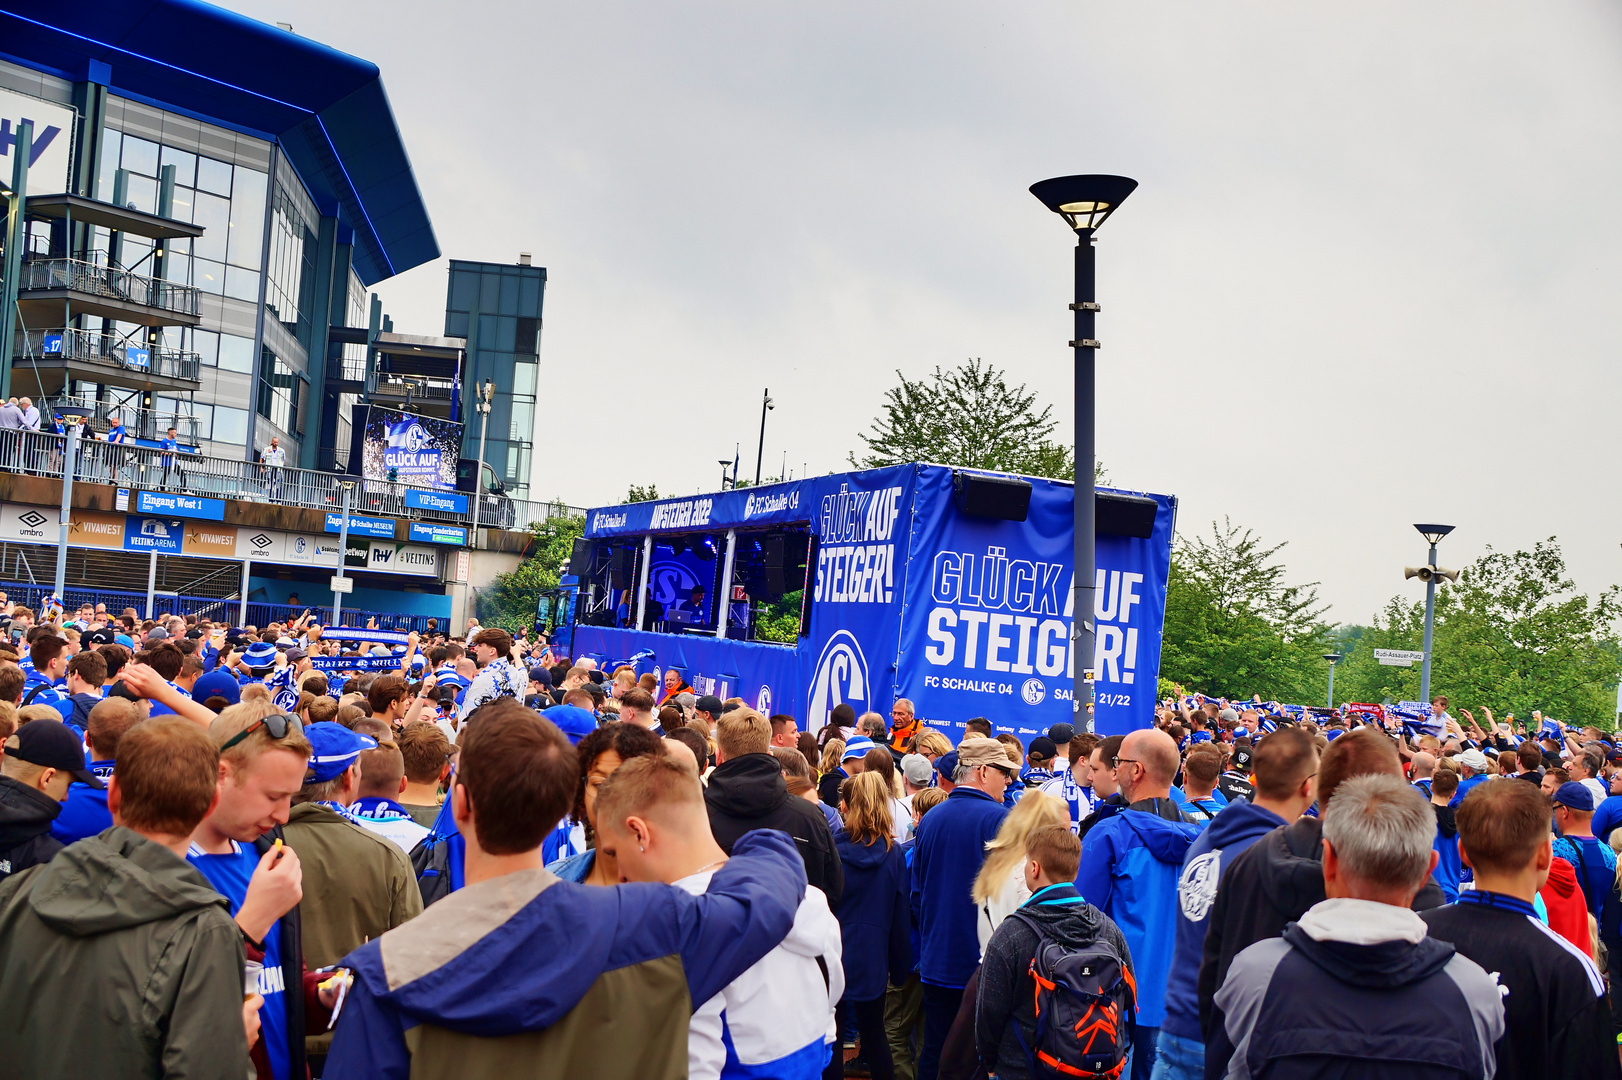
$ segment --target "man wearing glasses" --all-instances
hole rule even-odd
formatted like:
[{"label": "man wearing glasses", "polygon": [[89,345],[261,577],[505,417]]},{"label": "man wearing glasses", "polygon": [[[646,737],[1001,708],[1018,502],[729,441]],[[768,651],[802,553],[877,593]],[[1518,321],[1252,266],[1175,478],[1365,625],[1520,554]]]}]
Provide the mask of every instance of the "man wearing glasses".
[{"label": "man wearing glasses", "polygon": [[1084,838],[1076,885],[1082,896],[1116,921],[1127,941],[1134,964],[1138,990],[1138,1022],[1133,1041],[1131,1080],[1150,1080],[1160,1028],[1165,1018],[1165,995],[1175,941],[1178,882],[1185,856],[1199,832],[1170,797],[1170,788],[1180,762],[1176,742],[1160,730],[1138,730],[1125,735],[1115,760],[1115,774],[1126,809],[1097,823]]},{"label": "man wearing glasses", "polygon": [[[291,799],[302,788],[312,748],[297,720],[265,701],[230,706],[211,723],[209,734],[220,748],[218,802],[192,833],[187,858],[225,898],[249,951],[249,958],[261,962],[257,990],[265,1001],[260,1011],[261,1037],[253,1055],[267,1055],[272,1080],[299,1080],[306,1075],[304,976],[297,905],[302,897],[302,868],[292,849],[273,841],[272,834],[288,821]],[[330,993],[323,995],[323,1003],[330,1007]]]}]

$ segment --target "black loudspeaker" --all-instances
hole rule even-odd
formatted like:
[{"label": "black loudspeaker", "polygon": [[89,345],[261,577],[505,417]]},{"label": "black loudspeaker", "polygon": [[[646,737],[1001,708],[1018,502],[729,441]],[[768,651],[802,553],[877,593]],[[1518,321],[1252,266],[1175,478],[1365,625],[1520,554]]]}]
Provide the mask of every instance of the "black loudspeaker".
[{"label": "black loudspeaker", "polygon": [[630,588],[634,570],[636,553],[634,548],[623,546],[619,546],[614,549],[612,564],[611,584],[614,589],[619,590]]},{"label": "black loudspeaker", "polygon": [[781,533],[769,533],[762,539],[763,573],[763,592],[766,599],[775,599],[781,597],[786,590],[785,585],[785,539]]},{"label": "black loudspeaker", "polygon": [[479,463],[477,459],[459,458],[457,465],[457,472],[456,491],[470,493],[477,491],[478,481],[478,469]]},{"label": "black loudspeaker", "polygon": [[1032,489],[1030,482],[1018,478],[970,473],[959,470],[953,473],[954,499],[958,510],[965,515],[1023,522],[1027,518]]},{"label": "black loudspeaker", "polygon": [[1126,536],[1145,540],[1152,536],[1159,504],[1153,498],[1102,492],[1096,494],[1095,509],[1095,533]]},{"label": "black loudspeaker", "polygon": [[574,540],[569,563],[569,573],[583,577],[591,573],[593,569],[593,564],[595,541],[581,537]]}]

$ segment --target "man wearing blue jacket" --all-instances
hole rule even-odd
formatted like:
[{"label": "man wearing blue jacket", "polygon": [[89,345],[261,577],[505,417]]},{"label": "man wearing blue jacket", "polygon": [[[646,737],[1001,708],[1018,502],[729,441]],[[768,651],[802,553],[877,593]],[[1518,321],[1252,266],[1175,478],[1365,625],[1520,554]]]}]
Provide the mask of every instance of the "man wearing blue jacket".
[{"label": "man wearing blue jacket", "polygon": [[1169,792],[1180,761],[1175,741],[1162,730],[1136,730],[1125,736],[1116,759],[1116,777],[1126,809],[1098,823],[1084,838],[1076,886],[1082,896],[1116,922],[1129,945],[1137,983],[1138,1011],[1132,1056],[1132,1080],[1150,1080],[1160,1028],[1165,1016],[1165,996],[1175,937],[1178,882],[1185,857],[1199,830],[1177,807]]},{"label": "man wearing blue jacket", "polygon": [[946,800],[924,816],[914,841],[911,904],[919,929],[925,1031],[916,1069],[919,1080],[935,1080],[942,1047],[962,1003],[964,989],[979,963],[978,909],[972,899],[972,886],[984,860],[987,841],[993,840],[1007,812],[1001,800],[1016,770],[999,741],[971,736],[958,745],[954,787]]},{"label": "man wearing blue jacket", "polygon": [[486,703],[476,724],[466,729],[450,803],[465,845],[464,887],[341,961],[356,974],[323,1075],[329,1080],[402,1080],[413,1075],[455,1075],[473,1080],[522,1076],[589,1076],[597,1080],[679,1080],[688,1070],[687,1036],[691,1012],[776,947],[790,930],[806,886],[803,862],[791,839],[769,830],[745,834],[702,896],[655,883],[599,888],[562,882],[542,866],[541,843],[572,803],[579,772],[573,748],[557,727],[512,698]]},{"label": "man wearing blue jacket", "polygon": [[1189,848],[1178,884],[1178,906],[1175,944],[1166,991],[1165,1014],[1158,1040],[1153,1080],[1198,1080],[1204,1072],[1204,1046],[1198,1007],[1198,981],[1207,923],[1224,866],[1263,835],[1300,817],[1315,797],[1318,754],[1311,736],[1296,726],[1271,734],[1256,747],[1252,761],[1254,802],[1237,801],[1223,810]]}]

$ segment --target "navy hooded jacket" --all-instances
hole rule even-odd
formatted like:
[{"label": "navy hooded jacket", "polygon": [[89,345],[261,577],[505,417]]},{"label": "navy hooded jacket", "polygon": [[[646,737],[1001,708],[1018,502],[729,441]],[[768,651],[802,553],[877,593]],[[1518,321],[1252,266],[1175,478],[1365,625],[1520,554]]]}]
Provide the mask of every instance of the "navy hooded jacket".
[{"label": "navy hooded jacket", "polygon": [[910,880],[901,846],[879,842],[858,845],[842,829],[833,835],[845,876],[843,894],[834,910],[842,936],[842,960],[845,977],[844,1000],[862,1002],[885,997],[887,981],[899,986],[905,982],[912,969],[909,902]]},{"label": "navy hooded jacket", "polygon": [[994,838],[1008,811],[1000,802],[975,789],[959,786],[923,817],[914,841],[911,904],[920,929],[920,977],[925,984],[956,989],[963,988],[981,960],[978,928],[979,910],[972,898],[972,886],[985,857],[985,845]]},{"label": "navy hooded jacket", "polygon": [[1180,821],[1171,821],[1146,810],[1127,808],[1094,826],[1083,842],[1076,886],[1082,896],[1116,922],[1131,950],[1138,991],[1138,1023],[1145,1027],[1161,1027],[1165,1013],[1165,996],[1174,945],[1178,884],[1184,860],[1192,841],[1201,834],[1198,826]]},{"label": "navy hooded jacket", "polygon": [[1198,979],[1207,924],[1223,866],[1264,835],[1287,822],[1273,812],[1242,801],[1227,806],[1189,847],[1178,886],[1178,910],[1176,936],[1166,994],[1166,1014],[1162,1027],[1168,1034],[1197,1042],[1202,1041],[1198,1004]]},{"label": "navy hooded jacket", "polygon": [[[404,1080],[413,1075],[565,1075],[660,1078],[686,1074],[690,1013],[776,947],[791,929],[806,885],[803,863],[791,838],[760,829],[743,837],[700,897],[660,883],[600,888],[564,882],[545,870],[522,871],[465,887],[341,960],[357,977],[341,1015],[324,1074],[327,1080]],[[631,1040],[602,1038],[616,1018],[622,1019],[642,1037]]]}]

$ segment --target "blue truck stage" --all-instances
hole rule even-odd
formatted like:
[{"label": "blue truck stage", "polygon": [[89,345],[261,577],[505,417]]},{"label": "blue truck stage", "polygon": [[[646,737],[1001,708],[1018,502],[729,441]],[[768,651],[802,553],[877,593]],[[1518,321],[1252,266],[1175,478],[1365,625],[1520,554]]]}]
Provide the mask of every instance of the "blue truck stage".
[{"label": "blue truck stage", "polygon": [[[607,665],[630,659],[641,673],[677,668],[697,692],[740,697],[764,713],[787,712],[814,733],[840,702],[887,716],[895,699],[910,698],[918,715],[956,741],[966,720],[980,715],[1027,741],[1056,722],[1072,720],[1072,485],[927,464],[907,464],[691,497],[592,509],[569,569],[579,584],[571,653]],[[1106,736],[1152,724],[1176,503],[1174,496],[1098,490],[1095,729]],[[801,614],[794,645],[763,640],[768,633],[784,636],[785,609]],[[1007,507],[1029,495],[1022,521]]]}]

